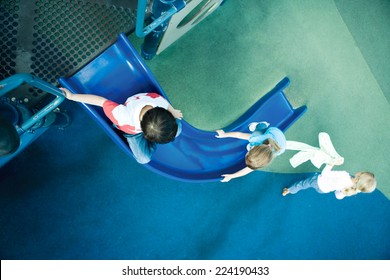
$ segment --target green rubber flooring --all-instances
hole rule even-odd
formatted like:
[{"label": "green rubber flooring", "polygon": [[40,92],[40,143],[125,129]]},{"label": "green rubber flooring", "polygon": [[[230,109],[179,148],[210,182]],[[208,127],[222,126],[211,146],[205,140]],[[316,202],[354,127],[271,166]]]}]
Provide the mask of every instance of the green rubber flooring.
[{"label": "green rubber flooring", "polygon": [[[376,174],[379,189],[390,198],[390,164],[388,159],[390,134],[389,84],[390,60],[390,2],[385,0],[362,1],[331,0],[313,1],[306,0],[295,2],[286,0],[266,1],[251,0],[243,1],[227,0],[221,7],[154,59],[147,62],[175,106],[181,109],[189,122],[200,128],[212,130],[225,126],[233,121],[285,76],[290,78],[291,84],[286,93],[293,106],[308,105],[308,112],[286,132],[286,138],[318,146],[318,132],[324,131],[329,133],[337,150],[345,159],[344,165],[336,168],[353,172],[368,170]],[[142,40],[133,34],[136,1],[55,0],[0,0],[1,80],[15,73],[28,72],[56,85],[58,77],[71,74],[107,47],[116,37],[119,32],[126,32],[139,50]],[[295,169],[290,166],[288,160],[292,153],[288,152],[282,157],[277,159],[267,170],[283,173],[317,171],[309,162]],[[31,89],[16,94],[16,99],[27,100],[33,104],[41,99],[44,93]]]}]

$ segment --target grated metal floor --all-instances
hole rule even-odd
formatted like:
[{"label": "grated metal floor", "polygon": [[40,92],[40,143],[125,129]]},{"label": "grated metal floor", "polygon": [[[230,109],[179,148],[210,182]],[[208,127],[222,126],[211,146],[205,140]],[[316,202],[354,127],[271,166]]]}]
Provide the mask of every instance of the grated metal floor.
[{"label": "grated metal floor", "polygon": [[[70,75],[79,69],[115,41],[120,32],[127,34],[134,32],[137,0],[113,0],[109,1],[87,0],[0,0],[0,80],[17,73],[30,73],[52,84],[58,86],[58,77]],[[8,98],[33,105],[42,100],[46,93],[30,87],[21,87],[7,95]]]}]

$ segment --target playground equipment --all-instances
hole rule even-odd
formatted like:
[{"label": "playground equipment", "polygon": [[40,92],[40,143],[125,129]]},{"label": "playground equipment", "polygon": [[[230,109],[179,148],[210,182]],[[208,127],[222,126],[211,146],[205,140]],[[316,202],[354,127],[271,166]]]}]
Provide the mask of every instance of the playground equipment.
[{"label": "playground equipment", "polygon": [[144,59],[148,60],[152,59],[155,55],[160,53],[187,32],[204,19],[222,4],[225,0],[193,0],[189,1],[181,0],[154,0],[152,6],[152,14],[151,18],[152,22],[144,28],[145,15],[147,0],[139,0],[138,3],[136,25],[136,35],[141,38],[145,38],[141,48],[141,54]]},{"label": "playground equipment", "polygon": [[156,54],[159,54],[190,30],[202,21],[208,16],[216,10],[222,4],[224,0],[192,0],[180,11],[179,11],[171,17],[169,21],[166,29],[158,46]]},{"label": "playground equipment", "polygon": [[5,100],[1,100],[0,105],[2,108],[0,116],[4,125],[7,129],[2,131],[3,135],[1,136],[5,139],[7,134],[12,136],[13,142],[20,142],[12,144],[18,149],[12,150],[0,157],[0,167],[4,165],[27,147],[31,143],[47,130],[50,125],[44,124],[44,119],[55,109],[62,103],[65,98],[59,89],[44,81],[30,74],[16,74],[0,81],[0,96],[4,96],[8,93],[26,84],[49,93],[55,96],[55,98],[40,110],[34,113],[24,106],[16,103],[15,106]]},{"label": "playground equipment", "polygon": [[[221,180],[221,174],[236,172],[246,166],[244,158],[246,151],[246,142],[235,139],[227,138],[219,139],[215,137],[216,132],[200,130],[192,126],[182,119],[182,133],[170,144],[158,145],[151,162],[145,165],[145,167],[161,175],[177,180],[191,182],[208,182]],[[100,95],[119,103],[123,103],[129,96],[143,92],[155,92],[169,99],[145,63],[123,33],[118,38],[116,42],[84,67],[70,77],[62,77],[58,80],[62,86],[75,93],[91,93]],[[284,131],[306,112],[306,105],[293,110],[282,90],[289,85],[289,78],[284,78],[276,87],[254,104],[251,108],[232,124],[224,128],[227,131],[248,131],[248,124],[254,121],[261,121],[265,120]],[[133,156],[128,144],[121,131],[115,129],[100,107],[82,104],[83,107],[110,137],[126,154]]]},{"label": "playground equipment", "polygon": [[161,25],[166,23],[171,17],[186,6],[186,2],[183,0],[157,0],[153,2],[152,17],[153,21],[148,25],[144,28],[145,14],[147,4],[147,0],[139,0],[137,9],[136,30],[136,35],[141,38],[146,36]]}]

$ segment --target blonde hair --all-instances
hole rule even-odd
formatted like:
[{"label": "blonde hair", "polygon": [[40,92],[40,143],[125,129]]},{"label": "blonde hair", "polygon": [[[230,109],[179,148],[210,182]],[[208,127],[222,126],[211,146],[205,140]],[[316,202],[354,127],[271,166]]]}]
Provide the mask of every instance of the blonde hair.
[{"label": "blonde hair", "polygon": [[262,168],[270,164],[274,157],[274,153],[279,151],[280,149],[279,145],[273,140],[271,139],[267,139],[260,145],[253,147],[251,150],[250,149],[246,155],[246,166],[254,170]]},{"label": "blonde hair", "polygon": [[376,188],[376,182],[374,174],[370,172],[359,172],[355,174],[355,178],[353,178],[354,185],[350,187],[343,190],[343,192],[346,196],[350,196],[358,194],[360,192],[366,193],[370,193],[374,191]]}]

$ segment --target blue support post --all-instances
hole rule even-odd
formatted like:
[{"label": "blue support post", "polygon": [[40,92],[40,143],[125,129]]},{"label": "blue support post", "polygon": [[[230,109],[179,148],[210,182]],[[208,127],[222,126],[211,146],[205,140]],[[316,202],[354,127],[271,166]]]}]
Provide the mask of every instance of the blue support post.
[{"label": "blue support post", "polygon": [[176,13],[185,7],[186,4],[184,0],[154,0],[152,7],[152,16],[153,22],[145,28],[143,28],[144,20],[144,14],[146,7],[146,0],[140,0],[138,4],[137,16],[136,31],[137,36],[141,37],[145,37],[144,41],[141,47],[141,54],[144,59],[148,60],[152,59],[155,55],[158,47],[161,41],[163,35],[167,28],[169,18]]}]

